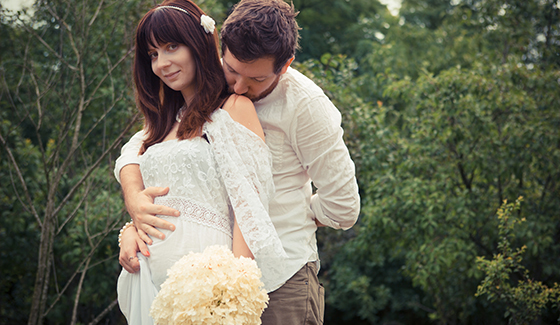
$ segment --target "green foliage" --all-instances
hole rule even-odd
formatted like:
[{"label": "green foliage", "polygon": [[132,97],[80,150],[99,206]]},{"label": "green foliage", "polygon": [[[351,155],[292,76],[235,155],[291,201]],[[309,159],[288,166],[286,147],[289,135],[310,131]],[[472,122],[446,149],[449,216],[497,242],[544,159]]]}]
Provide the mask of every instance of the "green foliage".
[{"label": "green foliage", "polygon": [[293,3],[299,14],[297,18],[298,23],[301,28],[300,34],[302,38],[300,43],[301,49],[297,56],[302,61],[312,58],[318,58],[325,53],[337,53],[349,55],[354,55],[357,44],[364,39],[370,39],[374,36],[370,28],[378,30],[382,28],[377,22],[377,18],[389,15],[387,9],[376,0],[355,0],[351,1],[341,0],[331,0],[326,6],[324,1],[316,0],[294,0]]},{"label": "green foliage", "polygon": [[[539,314],[538,323],[557,323],[560,240],[560,168],[560,10],[556,0],[404,0],[400,16],[393,17],[376,1],[294,1],[302,34],[302,49],[294,66],[314,79],[342,112],[345,141],[355,162],[362,203],[359,223],[348,232],[319,229],[318,240],[322,264],[320,277],[327,290],[327,324],[503,324],[508,316],[512,322],[524,323]],[[0,157],[0,207],[0,316],[8,323],[25,323],[37,299],[29,293],[40,287],[48,288],[39,304],[45,323],[86,323],[101,315],[110,324],[123,320],[114,304],[117,271],[115,231],[124,216],[118,186],[111,176],[114,148],[134,111],[129,51],[136,22],[154,1],[135,0],[94,2],[38,1],[33,15],[0,13],[0,132],[1,140]],[[524,196],[524,205],[508,220],[526,220],[521,227],[509,227],[494,215],[505,199]],[[207,0],[199,4],[219,23],[236,0]],[[36,285],[42,274],[43,286]]]},{"label": "green foliage", "polygon": [[362,168],[368,172],[360,175],[360,185],[372,202],[366,202],[361,228],[371,230],[362,234],[387,241],[396,247],[396,254],[405,258],[403,273],[428,295],[435,310],[432,316],[447,322],[468,322],[478,303],[471,296],[481,274],[474,267],[475,256],[492,253],[497,238],[489,218],[498,203],[507,197],[523,195],[530,200],[530,205],[524,212],[531,223],[524,239],[530,242],[534,268],[550,268],[540,276],[547,279],[557,274],[559,265],[546,257],[549,251],[557,249],[558,245],[555,240],[558,222],[555,216],[560,204],[557,180],[550,183],[546,179],[558,179],[559,172],[554,161],[558,161],[560,152],[554,145],[560,138],[557,127],[559,119],[558,110],[546,98],[557,97],[558,92],[552,91],[542,98],[537,90],[528,86],[541,79],[544,84],[554,84],[558,73],[541,74],[511,65],[487,68],[482,66],[469,71],[455,68],[442,72],[436,77],[426,74],[413,82],[407,79],[397,81],[387,87],[385,94],[395,102],[394,109],[380,108],[377,113],[383,121],[375,136],[366,135],[376,148],[388,148],[369,153],[370,163]]},{"label": "green foliage", "polygon": [[[507,304],[501,301],[492,302],[475,297],[476,289],[484,275],[476,266],[476,257],[495,255],[500,238],[496,221],[491,217],[504,199],[523,195],[527,200],[521,215],[528,220],[525,227],[516,230],[516,240],[527,245],[523,266],[542,284],[552,287],[560,272],[560,264],[555,258],[559,252],[559,239],[560,173],[557,163],[560,159],[559,73],[545,57],[545,45],[526,38],[536,37],[547,4],[540,1],[522,14],[512,8],[524,5],[509,1],[508,23],[517,18],[526,30],[517,38],[511,38],[509,52],[494,38],[507,31],[507,23],[489,26],[486,19],[494,21],[488,8],[499,2],[463,2],[454,6],[442,5],[439,15],[434,12],[438,7],[422,5],[416,0],[414,7],[433,11],[420,14],[415,8],[416,19],[386,18],[387,29],[382,40],[363,40],[359,47],[365,55],[354,60],[331,53],[304,63],[305,69],[327,92],[342,112],[346,140],[356,165],[362,200],[361,219],[350,234],[334,236],[330,231],[319,231],[320,249],[336,251],[321,252],[327,259],[322,272],[322,280],[327,286],[329,319],[337,323],[430,323],[453,324],[502,323]],[[540,320],[558,319],[557,310],[546,310]],[[531,44],[541,46],[532,48],[539,53],[537,62],[529,60]],[[430,26],[425,20],[439,17]],[[559,24],[555,23],[548,27],[556,31]]]},{"label": "green foliage", "polygon": [[[421,292],[413,288],[411,282],[400,272],[403,260],[399,257],[389,256],[390,248],[382,243],[374,241],[372,237],[360,237],[361,227],[357,226],[346,233],[329,229],[318,229],[318,241],[321,258],[322,271],[321,280],[327,288],[327,317],[329,323],[354,324],[366,323],[397,322],[420,324],[426,323],[414,313],[425,308],[419,300]],[[355,163],[360,183],[362,183],[361,177],[367,173],[369,153],[377,145],[361,140],[362,135],[376,133],[380,122],[370,105],[357,96],[357,65],[353,60],[341,55],[326,55],[322,56],[320,60],[311,60],[295,65],[296,69],[312,77],[326,92],[343,114],[343,126],[345,130],[345,139]],[[369,200],[361,188],[362,202]],[[358,245],[348,245],[359,240]],[[384,105],[379,101],[379,108]],[[393,313],[386,313],[389,308]]]},{"label": "green foliage", "polygon": [[[498,245],[499,253],[494,255],[492,260],[488,260],[483,257],[477,257],[477,265],[486,275],[479,287],[475,296],[487,295],[490,301],[503,301],[508,305],[504,316],[510,318],[510,324],[527,324],[536,320],[546,306],[552,302],[557,306],[560,299],[560,286],[556,282],[551,289],[539,281],[535,281],[529,277],[529,271],[522,264],[522,256],[528,247],[524,246],[515,250],[510,245],[515,236],[513,230],[516,225],[525,222],[525,218],[516,217],[514,212],[520,209],[521,197],[513,203],[504,202],[497,212],[499,235],[501,239]],[[516,275],[521,278],[514,287],[511,277]]]},{"label": "green foliage", "polygon": [[399,15],[405,19],[413,25],[434,30],[441,26],[444,22],[446,18],[446,14],[453,9],[452,1],[446,0],[409,0],[407,1],[403,1],[402,6],[400,10]]},{"label": "green foliage", "polygon": [[69,2],[63,1],[41,1],[33,6],[33,13],[1,11],[2,45],[0,59],[0,148],[1,213],[0,228],[2,249],[0,264],[2,274],[0,285],[0,315],[5,323],[88,323],[112,310],[108,319],[115,321],[122,317],[116,308],[114,281],[120,269],[116,258],[117,250],[115,236],[124,214],[123,206],[118,187],[111,174],[117,146],[133,125],[134,96],[131,81],[131,60],[132,34],[137,21],[150,3],[139,1]]},{"label": "green foliage", "polygon": [[[124,1],[52,1],[36,1],[31,11],[25,10],[16,13],[3,10],[0,14],[0,146],[0,208],[0,243],[3,248],[0,263],[0,316],[5,323],[71,323],[122,322],[123,317],[116,306],[115,281],[121,269],[117,259],[118,249],[115,237],[125,215],[119,187],[111,174],[121,141],[138,127],[131,73],[134,29],[142,15],[154,5],[153,1],[136,0]],[[202,8],[217,19],[225,17],[223,6],[213,0],[203,2]]]}]

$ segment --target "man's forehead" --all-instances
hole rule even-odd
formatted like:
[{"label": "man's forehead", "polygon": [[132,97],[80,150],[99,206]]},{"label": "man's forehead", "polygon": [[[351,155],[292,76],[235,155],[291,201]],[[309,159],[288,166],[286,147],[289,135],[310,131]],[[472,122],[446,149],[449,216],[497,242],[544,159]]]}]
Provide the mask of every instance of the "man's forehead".
[{"label": "man's forehead", "polygon": [[261,77],[267,77],[274,74],[273,70],[274,66],[274,58],[260,58],[250,62],[244,62],[240,61],[226,49],[222,59],[224,64],[229,68],[235,70],[237,73],[246,75],[248,77],[258,78]]}]

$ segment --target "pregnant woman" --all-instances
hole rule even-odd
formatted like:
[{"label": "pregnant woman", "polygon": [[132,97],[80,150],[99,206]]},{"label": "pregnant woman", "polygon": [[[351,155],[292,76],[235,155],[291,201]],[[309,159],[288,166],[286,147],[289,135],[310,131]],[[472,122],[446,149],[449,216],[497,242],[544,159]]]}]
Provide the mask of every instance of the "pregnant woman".
[{"label": "pregnant woman", "polygon": [[[166,276],[167,269],[188,252],[201,252],[209,245],[225,245],[231,248],[235,256],[253,257],[262,271],[264,287],[270,286],[286,255],[268,214],[268,201],[273,192],[270,154],[264,142],[264,135],[252,102],[245,97],[229,94],[218,54],[218,42],[213,20],[189,0],[166,1],[153,8],[143,17],[137,29],[134,68],[134,78],[137,94],[137,106],[145,117],[144,134],[138,159],[144,187],[169,186],[169,194],[155,198],[155,203],[173,208],[181,212],[180,217],[163,217],[175,225],[175,231],[166,231],[165,239],[153,238],[148,258],[139,253],[128,258],[139,258],[140,271],[136,273],[122,271],[118,281],[119,305],[129,324],[153,324],[149,312],[151,304]],[[137,240],[136,228],[125,226],[122,236],[123,245]]]}]

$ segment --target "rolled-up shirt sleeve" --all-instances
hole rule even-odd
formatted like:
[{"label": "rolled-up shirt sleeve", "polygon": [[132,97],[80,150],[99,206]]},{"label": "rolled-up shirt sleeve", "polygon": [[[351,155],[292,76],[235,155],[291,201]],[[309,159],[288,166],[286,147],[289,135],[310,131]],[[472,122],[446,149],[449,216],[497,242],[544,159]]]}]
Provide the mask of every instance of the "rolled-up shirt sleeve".
[{"label": "rolled-up shirt sleeve", "polygon": [[132,164],[139,164],[139,152],[145,136],[144,130],[141,130],[132,136],[130,140],[123,146],[121,150],[121,155],[117,159],[115,164],[114,173],[116,179],[120,184],[120,173],[121,169],[127,165]]},{"label": "rolled-up shirt sleeve", "polygon": [[360,201],[357,183],[355,175],[355,167],[348,150],[343,140],[343,130],[341,126],[341,113],[325,95],[302,101],[299,105],[297,122],[293,125],[296,137],[293,147],[298,149],[297,155],[318,191],[311,198],[310,205],[316,219],[321,223],[332,228],[346,230],[353,226],[357,221],[360,209]]}]

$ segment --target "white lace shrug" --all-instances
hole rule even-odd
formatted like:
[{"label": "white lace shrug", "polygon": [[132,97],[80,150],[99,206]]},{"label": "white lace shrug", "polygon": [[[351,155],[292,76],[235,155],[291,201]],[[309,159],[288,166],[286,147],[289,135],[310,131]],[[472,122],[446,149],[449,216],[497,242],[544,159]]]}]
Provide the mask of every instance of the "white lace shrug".
[{"label": "white lace shrug", "polygon": [[203,131],[208,141],[200,137],[188,140],[170,140],[151,146],[140,158],[140,167],[145,186],[170,186],[169,194],[155,199],[155,203],[172,207],[182,212],[179,218],[159,216],[177,225],[174,232],[163,230],[166,235],[165,241],[154,238],[150,247],[151,257],[147,259],[139,252],[140,272],[131,274],[124,270],[119,277],[117,289],[119,298],[119,304],[129,323],[149,323],[150,319],[148,314],[152,301],[166,277],[166,270],[189,251],[201,252],[208,246],[218,244],[231,246],[234,215],[246,242],[262,272],[262,280],[268,292],[282,284],[281,274],[287,257],[281,242],[268,214],[268,203],[274,193],[271,166],[271,156],[267,146],[257,135],[232,119],[226,111],[219,109],[212,116],[212,122],[204,124]]}]

